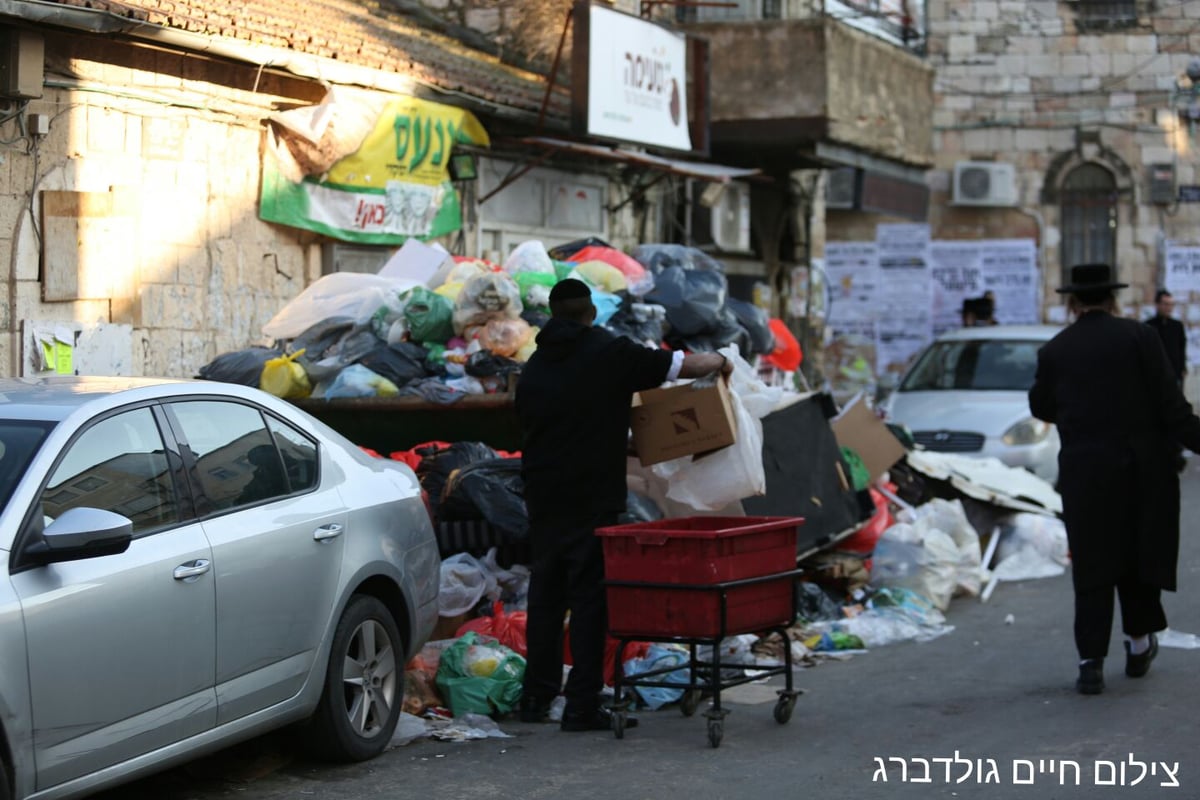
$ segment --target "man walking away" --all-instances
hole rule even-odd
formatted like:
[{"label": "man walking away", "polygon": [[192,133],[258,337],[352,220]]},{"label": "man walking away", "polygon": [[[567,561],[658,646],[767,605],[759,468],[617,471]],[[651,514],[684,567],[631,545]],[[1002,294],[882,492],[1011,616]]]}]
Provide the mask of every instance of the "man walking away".
[{"label": "man walking away", "polygon": [[1156,334],[1143,323],[1116,316],[1115,291],[1128,285],[1115,281],[1107,263],[1072,266],[1069,283],[1056,291],[1070,295],[1069,308],[1075,320],[1040,349],[1035,380],[1028,397],[1033,416],[1057,425],[1062,442],[1059,460],[1063,515],[1073,562],[1072,575],[1075,598],[1074,636],[1080,660],[1077,691],[1096,695],[1104,690],[1103,663],[1107,653],[1114,610],[1114,590],[1119,598],[1126,653],[1125,674],[1132,678],[1144,677],[1157,653],[1156,633],[1168,626],[1159,594],[1176,589],[1180,506],[1179,479],[1172,463],[1176,443],[1200,451],[1200,421],[1185,399]]}]

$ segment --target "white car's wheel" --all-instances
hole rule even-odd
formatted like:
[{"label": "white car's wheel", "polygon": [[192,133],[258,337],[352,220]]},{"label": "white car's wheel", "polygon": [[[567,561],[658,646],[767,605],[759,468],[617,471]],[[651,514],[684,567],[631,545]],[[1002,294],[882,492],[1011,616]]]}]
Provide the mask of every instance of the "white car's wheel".
[{"label": "white car's wheel", "polygon": [[402,704],[404,655],[397,625],[389,609],[377,598],[361,595],[351,599],[336,629],[322,697],[310,724],[310,746],[316,756],[341,761],[362,761],[378,755],[388,744],[398,721]]}]

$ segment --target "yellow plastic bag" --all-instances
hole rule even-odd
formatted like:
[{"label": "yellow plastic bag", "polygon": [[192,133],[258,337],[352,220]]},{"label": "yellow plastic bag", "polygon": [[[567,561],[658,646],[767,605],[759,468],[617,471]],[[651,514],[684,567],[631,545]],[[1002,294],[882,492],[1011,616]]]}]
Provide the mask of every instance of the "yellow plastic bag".
[{"label": "yellow plastic bag", "polygon": [[306,351],[302,349],[294,353],[266,360],[260,379],[260,389],[278,397],[286,399],[306,397],[311,394],[312,387],[303,366],[294,360]]}]

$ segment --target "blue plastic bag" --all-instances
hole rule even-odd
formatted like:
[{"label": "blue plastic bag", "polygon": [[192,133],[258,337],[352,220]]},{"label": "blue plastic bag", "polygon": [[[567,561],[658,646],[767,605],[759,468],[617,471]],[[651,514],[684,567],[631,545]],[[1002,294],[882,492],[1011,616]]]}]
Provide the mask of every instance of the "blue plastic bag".
[{"label": "blue plastic bag", "polygon": [[[679,665],[681,669],[653,677],[657,681],[680,684],[686,686],[690,681],[688,665],[689,656],[687,651],[674,647],[668,647],[651,643],[644,658],[629,659],[624,664],[625,675],[629,675]],[[684,695],[684,689],[675,689],[663,687],[652,687],[634,686],[635,690],[645,705],[651,710],[655,710],[666,704],[677,701]]]}]

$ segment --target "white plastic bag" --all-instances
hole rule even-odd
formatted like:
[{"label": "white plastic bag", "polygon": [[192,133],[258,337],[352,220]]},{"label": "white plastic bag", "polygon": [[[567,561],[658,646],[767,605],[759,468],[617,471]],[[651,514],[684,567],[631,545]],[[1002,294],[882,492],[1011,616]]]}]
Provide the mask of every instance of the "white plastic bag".
[{"label": "white plastic bag", "polygon": [[495,576],[476,558],[466,553],[458,553],[443,560],[441,566],[439,595],[438,599],[440,616],[451,617],[467,613],[477,605],[485,596],[494,601],[499,598],[499,589]]},{"label": "white plastic bag", "polygon": [[294,339],[315,323],[333,317],[349,317],[356,323],[366,323],[383,307],[398,314],[402,309],[399,296],[420,283],[412,280],[383,278],[373,274],[337,272],[319,278],[277,312],[262,329],[264,335],[272,339]]},{"label": "white plastic bag", "polygon": [[960,499],[950,500],[935,498],[913,509],[912,513],[902,511],[901,516],[907,522],[910,516],[920,528],[939,530],[951,537],[958,552],[956,567],[957,590],[977,597],[982,588],[981,563],[982,558],[979,536],[967,518],[964,508]]},{"label": "white plastic bag", "polygon": [[736,344],[719,351],[735,365],[729,384],[731,405],[736,423],[735,444],[697,459],[691,456],[654,465],[652,472],[668,481],[667,498],[698,510],[715,511],[743,498],[763,494],[767,488],[762,458],[763,433],[761,418],[774,409],[782,396],[782,389],[769,387],[759,379],[753,368],[739,356]]},{"label": "white plastic bag", "polygon": [[361,364],[352,364],[340,371],[334,379],[323,389],[322,396],[329,399],[338,398],[389,397],[397,395],[399,390],[395,383]]},{"label": "white plastic bag", "polygon": [[953,539],[946,533],[919,523],[913,524],[901,522],[888,528],[879,539],[873,554],[870,584],[877,588],[883,587],[908,589],[926,599],[942,612],[947,608],[957,585],[959,554]]},{"label": "white plastic bag", "polygon": [[511,275],[521,272],[535,272],[555,274],[555,268],[542,241],[530,240],[519,244],[506,259],[503,265],[503,270]]}]

